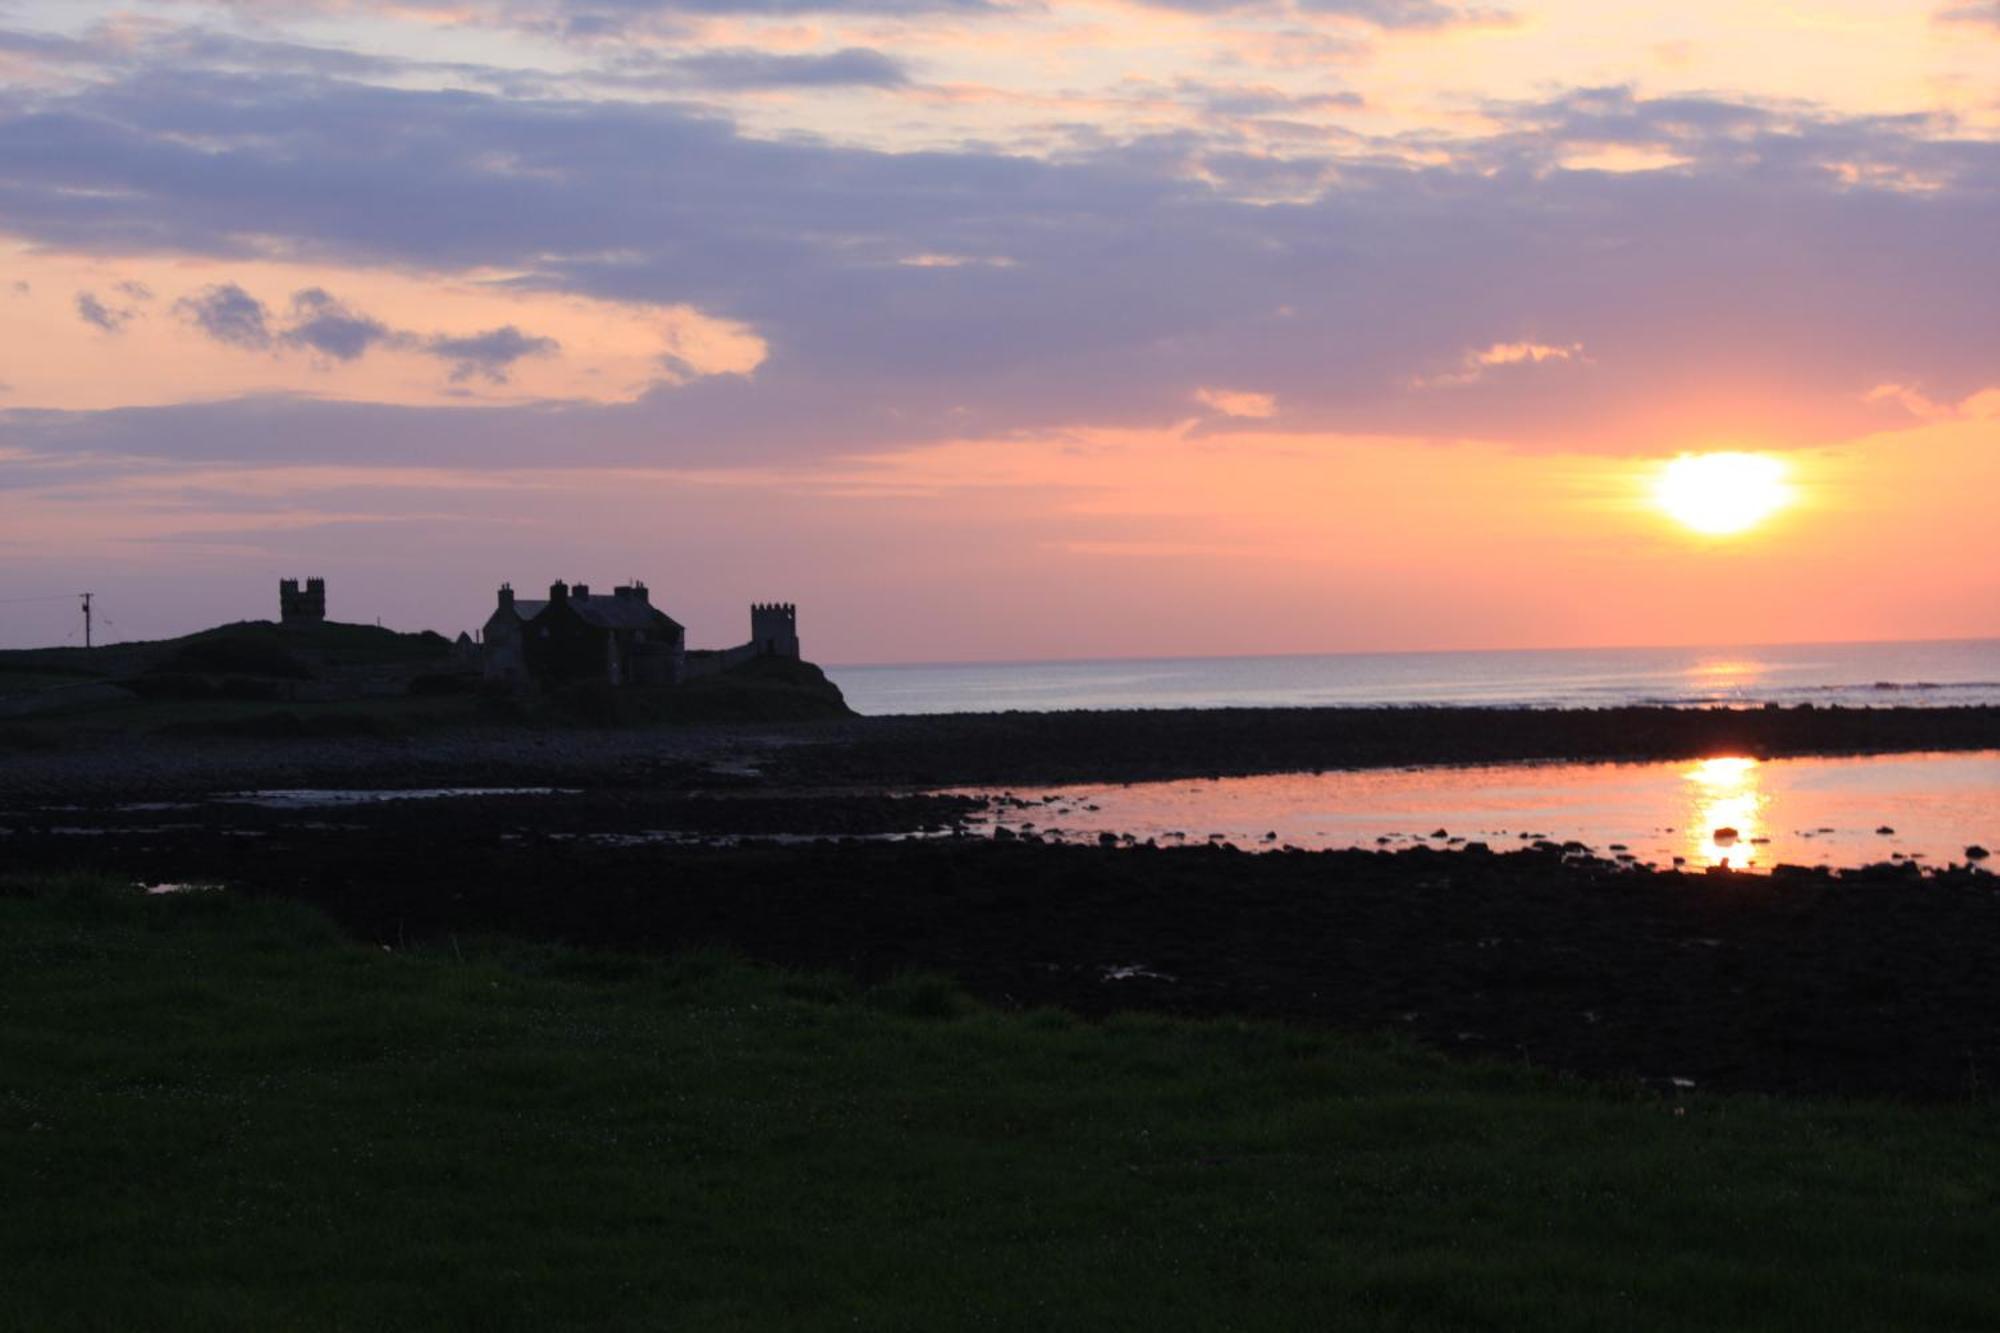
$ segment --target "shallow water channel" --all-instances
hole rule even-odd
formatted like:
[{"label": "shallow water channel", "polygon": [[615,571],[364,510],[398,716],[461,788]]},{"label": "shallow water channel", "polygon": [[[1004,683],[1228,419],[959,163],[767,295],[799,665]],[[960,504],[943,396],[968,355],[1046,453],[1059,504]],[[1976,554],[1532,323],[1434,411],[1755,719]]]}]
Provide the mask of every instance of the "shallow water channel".
[{"label": "shallow water channel", "polygon": [[994,801],[977,825],[1089,842],[1108,834],[1168,844],[1227,841],[1240,847],[1397,848],[1423,843],[1446,848],[1478,840],[1499,851],[1543,839],[1586,844],[1593,853],[1657,865],[1767,870],[1777,864],[1856,866],[1906,858],[1937,865],[1965,860],[1970,847],[2000,848],[2000,751],[1760,761],[1739,757],[1660,763],[1583,764],[1561,763],[1349,771],[1014,790],[964,789]]}]

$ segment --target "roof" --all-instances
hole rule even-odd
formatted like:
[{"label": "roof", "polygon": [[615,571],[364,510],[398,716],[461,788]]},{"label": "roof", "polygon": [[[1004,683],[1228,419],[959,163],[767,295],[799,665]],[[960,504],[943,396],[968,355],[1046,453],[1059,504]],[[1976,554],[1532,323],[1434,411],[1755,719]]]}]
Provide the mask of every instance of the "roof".
[{"label": "roof", "polygon": [[[516,617],[523,622],[531,620],[543,611],[548,604],[546,600],[535,600],[517,599],[510,605]],[[498,615],[508,607],[504,605],[495,608],[494,615]]]},{"label": "roof", "polygon": [[578,597],[572,594],[568,604],[586,624],[608,629],[644,629],[657,628],[663,624],[680,628],[677,622],[647,602],[631,596],[601,595]]}]

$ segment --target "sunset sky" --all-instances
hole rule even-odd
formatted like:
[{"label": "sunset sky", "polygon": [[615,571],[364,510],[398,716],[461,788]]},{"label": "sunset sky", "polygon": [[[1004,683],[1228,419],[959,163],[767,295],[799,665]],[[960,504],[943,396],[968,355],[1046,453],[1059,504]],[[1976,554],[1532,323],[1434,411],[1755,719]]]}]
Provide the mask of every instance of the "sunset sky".
[{"label": "sunset sky", "polygon": [[[485,619],[496,585],[643,578],[701,647],[740,641],[750,600],[795,600],[809,657],[847,662],[2000,636],[2000,3],[1951,1],[1270,0],[1065,3],[953,0],[0,0],[0,647],[62,642],[78,625],[68,594],[93,589],[115,637],[156,637],[275,612],[279,576],[326,576],[332,617],[456,633]],[[1771,491],[1737,531],[1677,507],[1666,470],[1682,454],[1744,453]]]}]

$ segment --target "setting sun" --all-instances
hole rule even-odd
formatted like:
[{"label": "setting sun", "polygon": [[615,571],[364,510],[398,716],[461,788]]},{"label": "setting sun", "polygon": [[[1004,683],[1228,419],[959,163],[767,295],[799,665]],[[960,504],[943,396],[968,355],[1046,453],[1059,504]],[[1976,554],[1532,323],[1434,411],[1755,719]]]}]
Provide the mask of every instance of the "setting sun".
[{"label": "setting sun", "polygon": [[1764,455],[1728,452],[1704,454],[1683,454],[1664,467],[1654,484],[1653,498],[1662,511],[1687,528],[1704,535],[1723,536],[1746,532],[1790,504],[1794,497],[1787,480],[1787,466],[1779,459]]}]

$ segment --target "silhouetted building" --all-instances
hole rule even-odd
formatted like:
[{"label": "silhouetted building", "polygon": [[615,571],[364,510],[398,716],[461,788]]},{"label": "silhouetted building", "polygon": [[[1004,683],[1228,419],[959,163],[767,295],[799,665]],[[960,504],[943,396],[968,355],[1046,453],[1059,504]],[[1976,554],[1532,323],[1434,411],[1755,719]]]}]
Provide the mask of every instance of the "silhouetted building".
[{"label": "silhouetted building", "polygon": [[790,603],[752,604],[752,656],[800,657],[800,645],[797,633],[795,605]]},{"label": "silhouetted building", "polygon": [[483,626],[482,637],[483,674],[487,679],[522,685],[529,680],[523,643],[527,627],[549,604],[544,600],[517,599],[509,583],[503,583],[498,591],[497,606]]},{"label": "silhouetted building", "polygon": [[303,592],[297,579],[283,579],[280,584],[281,624],[288,626],[300,626],[324,623],[326,617],[325,582],[323,578],[307,578]]},{"label": "silhouetted building", "polygon": [[654,606],[643,582],[617,587],[608,595],[593,595],[586,584],[553,583],[547,600],[517,600],[510,585],[500,587],[496,608],[485,624],[483,674],[491,680],[552,686],[595,680],[613,685],[678,683],[685,671],[685,628]]},{"label": "silhouetted building", "polygon": [[749,642],[724,650],[699,653],[689,660],[688,675],[708,675],[755,658],[764,657],[800,659],[802,654],[797,628],[796,605],[791,603],[753,603],[751,609],[751,638]]}]

